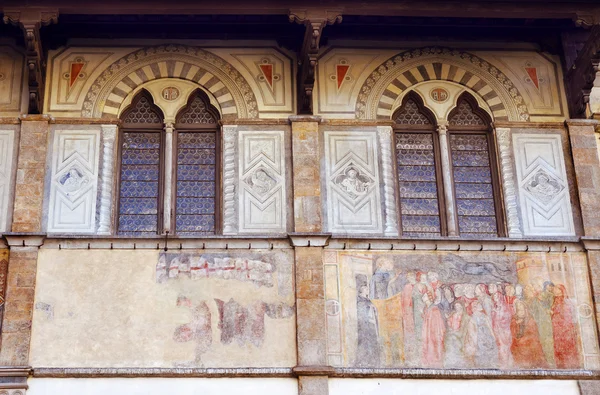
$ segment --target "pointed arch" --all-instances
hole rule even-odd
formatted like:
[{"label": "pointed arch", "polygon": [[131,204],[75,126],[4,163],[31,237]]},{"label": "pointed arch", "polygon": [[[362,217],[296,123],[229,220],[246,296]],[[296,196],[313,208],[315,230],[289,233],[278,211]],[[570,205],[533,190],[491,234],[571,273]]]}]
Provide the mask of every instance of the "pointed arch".
[{"label": "pointed arch", "polygon": [[456,107],[448,114],[448,120],[450,127],[468,127],[489,128],[491,124],[491,120],[487,112],[480,108],[475,98],[467,92],[463,92],[458,98]]},{"label": "pointed arch", "polygon": [[411,91],[403,98],[401,106],[396,110],[392,116],[392,120],[398,125],[414,127],[434,128],[436,124],[436,118],[432,111],[425,106],[421,97],[413,91]]},{"label": "pointed arch", "polygon": [[133,99],[130,105],[125,109],[120,117],[124,124],[133,124],[158,125],[158,127],[162,129],[164,116],[161,110],[156,106],[150,93],[143,88]]},{"label": "pointed arch", "polygon": [[179,112],[176,117],[176,124],[184,124],[188,125],[192,124],[217,125],[219,118],[219,111],[210,104],[210,100],[206,94],[200,89],[196,89],[190,96],[186,105]]},{"label": "pointed arch", "polygon": [[392,115],[392,105],[401,94],[420,82],[434,80],[451,81],[471,89],[483,98],[492,112],[494,120],[529,121],[529,113],[522,96],[513,82],[503,73],[488,62],[472,54],[446,48],[428,47],[403,52],[387,60],[374,70],[362,85],[356,106],[356,116],[360,119],[374,119],[389,120]]}]

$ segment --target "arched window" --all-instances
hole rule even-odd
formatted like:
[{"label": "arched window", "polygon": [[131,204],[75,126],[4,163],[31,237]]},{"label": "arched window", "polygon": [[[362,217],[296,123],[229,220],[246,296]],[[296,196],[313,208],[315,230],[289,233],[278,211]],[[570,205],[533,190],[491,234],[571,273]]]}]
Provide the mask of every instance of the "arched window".
[{"label": "arched window", "polygon": [[459,97],[456,108],[450,113],[447,122],[442,122],[438,125],[432,112],[425,107],[419,95],[410,91],[405,97],[400,108],[393,115],[395,126],[396,159],[398,179],[402,235],[410,237],[459,236],[464,237],[492,237],[504,235],[501,209],[498,196],[499,183],[489,116],[479,108],[475,99],[466,93]]},{"label": "arched window", "polygon": [[192,235],[215,234],[219,216],[219,201],[218,197],[219,183],[218,163],[220,163],[218,144],[219,140],[218,113],[210,104],[207,96],[198,89],[191,96],[186,107],[181,110],[176,119],[175,130],[177,131],[176,142],[177,151],[176,164],[175,233],[182,235]]},{"label": "arched window", "polygon": [[411,92],[404,99],[401,107],[394,113],[397,168],[400,195],[402,233],[406,236],[436,236],[445,235],[445,223],[442,219],[443,203],[443,196],[439,157],[439,143],[435,129],[436,125],[434,115],[424,107],[422,101],[419,96]]},{"label": "arched window", "polygon": [[475,99],[467,93],[463,93],[458,99],[456,108],[450,113],[448,118],[449,124],[448,128],[449,144],[457,216],[460,235],[468,237],[492,237],[505,234],[501,225],[502,214],[499,199],[499,185],[493,140],[491,130],[491,121],[486,112],[480,109]]},{"label": "arched window", "polygon": [[119,188],[118,235],[149,236],[168,232],[172,234],[193,236],[214,234],[218,232],[219,206],[219,151],[220,143],[217,111],[210,104],[208,97],[198,89],[190,97],[187,104],[177,115],[175,124],[165,125],[163,113],[153,103],[151,95],[145,91],[138,93],[121,117],[123,123],[121,135],[121,164]]},{"label": "arched window", "polygon": [[145,91],[141,91],[133,100],[131,104],[121,117],[123,124],[121,131],[120,155],[121,161],[119,191],[118,233],[123,235],[142,236],[156,235],[159,231],[162,222],[161,218],[162,210],[161,205],[162,177],[162,162],[164,142],[163,127],[163,115],[160,109],[154,105],[151,95]]}]

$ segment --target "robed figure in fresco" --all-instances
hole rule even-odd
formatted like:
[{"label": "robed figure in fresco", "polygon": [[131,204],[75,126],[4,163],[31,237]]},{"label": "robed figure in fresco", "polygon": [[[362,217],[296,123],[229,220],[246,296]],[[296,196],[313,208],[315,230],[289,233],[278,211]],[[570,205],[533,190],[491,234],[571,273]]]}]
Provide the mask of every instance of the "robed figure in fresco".
[{"label": "robed figure in fresco", "polygon": [[357,333],[358,337],[357,350],[357,365],[373,367],[379,365],[381,360],[381,355],[379,341],[378,313],[376,308],[369,298],[369,290],[367,285],[360,286],[357,298]]},{"label": "robed figure in fresco", "polygon": [[443,344],[446,328],[442,314],[438,306],[434,304],[434,297],[431,291],[426,291],[422,298],[425,304],[425,308],[423,313],[422,336],[422,361],[424,366],[431,367],[442,367],[444,347]]},{"label": "robed figure in fresco", "polygon": [[554,289],[555,298],[554,299],[551,313],[554,339],[554,351],[556,366],[560,369],[576,369],[582,365],[579,349],[578,333],[575,323],[575,314],[574,307],[570,301],[566,297],[566,289],[563,284],[558,284]]},{"label": "robed figure in fresco", "polygon": [[514,304],[515,310],[511,324],[511,331],[513,340],[511,349],[516,366],[527,369],[538,368],[544,368],[548,366],[544,354],[540,340],[537,325],[532,315],[523,301],[517,299]]}]

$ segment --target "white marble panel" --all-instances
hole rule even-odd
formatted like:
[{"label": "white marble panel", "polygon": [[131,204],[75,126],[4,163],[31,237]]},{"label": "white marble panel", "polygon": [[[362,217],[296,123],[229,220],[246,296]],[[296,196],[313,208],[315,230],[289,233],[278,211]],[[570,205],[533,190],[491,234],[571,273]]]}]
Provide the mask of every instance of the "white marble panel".
[{"label": "white marble panel", "polygon": [[4,232],[8,230],[9,203],[11,187],[11,182],[13,169],[14,137],[15,132],[12,130],[0,130],[0,232]]},{"label": "white marble panel", "polygon": [[238,135],[238,147],[239,157],[238,164],[239,186],[238,212],[239,218],[238,233],[281,233],[286,231],[286,204],[284,131],[240,131]]},{"label": "white marble panel", "polygon": [[575,234],[574,229],[568,183],[560,134],[513,134],[513,143],[520,203],[522,212],[523,232],[524,236],[570,236]]},{"label": "white marble panel", "polygon": [[75,233],[95,233],[95,221],[97,197],[100,139],[100,130],[55,130],[51,164],[52,168],[50,186],[50,195],[48,213],[48,232]]},{"label": "white marble panel", "polygon": [[335,233],[359,234],[364,233],[383,233],[379,168],[377,157],[377,132],[365,130],[352,132],[328,131],[324,132],[326,163],[326,178],[328,231]]}]

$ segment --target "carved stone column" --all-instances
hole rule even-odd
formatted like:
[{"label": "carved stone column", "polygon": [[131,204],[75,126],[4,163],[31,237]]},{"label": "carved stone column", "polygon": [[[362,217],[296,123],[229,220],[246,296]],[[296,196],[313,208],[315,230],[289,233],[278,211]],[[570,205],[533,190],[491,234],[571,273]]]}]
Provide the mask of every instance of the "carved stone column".
[{"label": "carved stone column", "polygon": [[29,362],[29,350],[31,335],[32,313],[33,313],[38,250],[43,243],[44,238],[43,234],[4,234],[10,249],[6,290],[6,298],[2,329],[2,347],[0,351],[0,365],[5,366],[27,366]]},{"label": "carved stone column", "polygon": [[499,157],[500,157],[500,166],[506,214],[508,232],[508,236],[512,238],[522,238],[523,236],[518,210],[516,184],[515,181],[515,173],[513,169],[513,164],[514,160],[511,147],[511,132],[510,128],[496,128],[496,133]]},{"label": "carved stone column", "polygon": [[49,120],[48,116],[28,116],[22,119],[21,125],[15,193],[12,232],[40,232],[42,228],[42,209],[44,193],[44,186],[46,167],[46,157],[48,141]]},{"label": "carved stone column", "polygon": [[325,288],[322,259],[323,248],[327,245],[329,235],[318,235],[308,236],[292,234],[290,238],[295,249],[297,325],[297,349],[298,365],[294,370],[298,376],[299,384],[299,395],[328,395],[328,374],[332,369],[327,366],[327,335],[325,317]]},{"label": "carved stone column", "polygon": [[443,179],[447,226],[448,236],[455,237],[459,236],[458,227],[458,220],[455,206],[452,178],[452,168],[449,157],[448,136],[447,138],[448,125],[448,121],[439,121],[437,130],[439,137],[441,158],[442,178]]},{"label": "carved stone column", "polygon": [[391,126],[377,126],[381,156],[381,164],[383,179],[383,185],[385,213],[385,225],[384,232],[386,236],[398,236],[398,226],[397,207],[395,197],[395,189],[392,154],[393,148],[393,130]]},{"label": "carved stone column", "polygon": [[115,149],[115,143],[117,132],[117,125],[101,125],[102,131],[102,144],[103,148],[102,157],[101,185],[100,196],[99,224],[97,232],[100,235],[111,235],[111,230],[112,217],[113,195],[114,171]]},{"label": "carved stone column", "polygon": [[223,215],[223,233],[226,235],[236,234],[238,229],[237,225],[236,194],[236,183],[237,179],[236,170],[236,143],[238,134],[237,131],[237,126],[223,126]]},{"label": "carved stone column", "polygon": [[165,133],[165,147],[164,151],[165,155],[164,166],[164,174],[165,178],[164,183],[164,195],[163,207],[164,211],[163,216],[163,233],[171,232],[171,222],[173,206],[172,197],[172,181],[174,176],[173,171],[173,151],[174,153],[173,140],[174,124],[171,122],[166,122],[164,127]]},{"label": "carved stone column", "polygon": [[295,228],[295,232],[322,232],[321,186],[321,165],[320,161],[321,145],[319,137],[319,117],[312,117],[290,116],[292,126],[293,183]]}]

